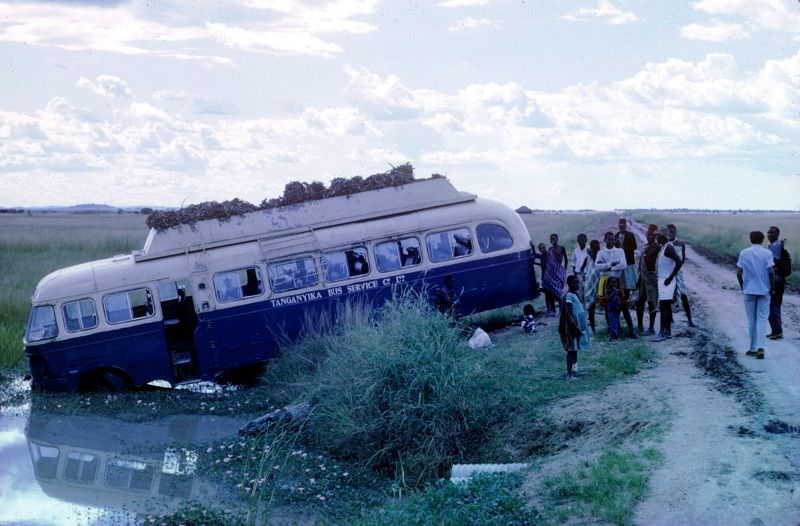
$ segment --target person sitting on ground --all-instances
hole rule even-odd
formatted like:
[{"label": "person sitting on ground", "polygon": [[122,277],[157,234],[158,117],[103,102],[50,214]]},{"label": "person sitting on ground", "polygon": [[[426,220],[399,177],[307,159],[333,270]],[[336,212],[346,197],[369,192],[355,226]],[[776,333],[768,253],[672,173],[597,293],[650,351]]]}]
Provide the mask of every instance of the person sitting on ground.
[{"label": "person sitting on ground", "polygon": [[658,290],[660,317],[660,333],[653,341],[659,342],[671,338],[672,310],[672,304],[676,286],[676,277],[682,265],[682,261],[665,234],[661,233],[656,236],[656,240],[659,246],[659,252],[656,265],[658,281]]},{"label": "person sitting on ground", "polygon": [[534,318],[535,312],[534,308],[532,304],[525,304],[523,307],[523,317],[521,323],[521,328],[524,333],[533,333],[537,332]]},{"label": "person sitting on ground", "polygon": [[559,326],[559,333],[566,355],[567,374],[564,379],[570,380],[575,378],[577,374],[578,351],[589,347],[590,342],[586,312],[580,299],[577,294],[580,284],[577,276],[571,275],[567,278],[568,290],[561,299],[561,304]]},{"label": "person sitting on ground", "polygon": [[[599,250],[595,263],[596,270],[600,273],[600,282],[598,286],[598,297],[603,293],[607,303],[607,298],[604,294],[606,289],[619,290],[619,300],[622,313],[628,326],[630,338],[636,338],[630,313],[628,309],[621,280],[621,276],[627,266],[625,254],[622,248],[615,247],[615,235],[611,232],[606,232],[604,237],[605,247]],[[619,312],[606,307],[607,320],[610,336],[612,341],[619,338]]]}]

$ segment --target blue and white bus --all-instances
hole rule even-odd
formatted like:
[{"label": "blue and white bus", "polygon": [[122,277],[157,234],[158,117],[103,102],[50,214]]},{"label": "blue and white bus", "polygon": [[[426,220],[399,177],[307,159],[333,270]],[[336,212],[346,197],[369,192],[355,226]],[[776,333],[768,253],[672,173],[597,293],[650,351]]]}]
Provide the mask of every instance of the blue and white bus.
[{"label": "blue and white bus", "polygon": [[244,214],[225,221],[208,220],[158,231],[152,228],[142,251],[57,270],[41,280],[36,289],[24,342],[35,389],[59,390],[136,388],[157,379],[174,384],[218,378],[222,373],[265,362],[278,354],[277,338],[295,336],[302,330],[303,322],[355,298],[384,302],[398,285],[425,287],[432,299],[465,315],[525,301],[538,296],[529,234],[520,217],[506,205],[458,191],[444,178],[434,178],[403,185]]}]

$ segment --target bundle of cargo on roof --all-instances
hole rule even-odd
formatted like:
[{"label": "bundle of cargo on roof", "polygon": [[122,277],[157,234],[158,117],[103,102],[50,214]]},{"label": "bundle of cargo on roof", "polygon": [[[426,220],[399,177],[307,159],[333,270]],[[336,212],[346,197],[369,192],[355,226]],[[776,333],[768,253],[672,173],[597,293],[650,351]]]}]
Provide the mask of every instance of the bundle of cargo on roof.
[{"label": "bundle of cargo on roof", "polygon": [[[177,226],[186,225],[192,226],[198,222],[213,219],[225,221],[235,216],[259,210],[265,210],[334,197],[347,196],[358,193],[390,187],[395,187],[415,182],[413,167],[409,162],[381,173],[377,173],[364,178],[360,176],[349,178],[334,178],[328,187],[320,181],[304,182],[293,181],[286,184],[282,197],[265,199],[257,206],[237,198],[222,202],[210,201],[183,207],[177,210],[156,211],[147,216],[146,223],[148,227],[161,231]],[[431,178],[443,178],[438,174],[433,174]]]}]

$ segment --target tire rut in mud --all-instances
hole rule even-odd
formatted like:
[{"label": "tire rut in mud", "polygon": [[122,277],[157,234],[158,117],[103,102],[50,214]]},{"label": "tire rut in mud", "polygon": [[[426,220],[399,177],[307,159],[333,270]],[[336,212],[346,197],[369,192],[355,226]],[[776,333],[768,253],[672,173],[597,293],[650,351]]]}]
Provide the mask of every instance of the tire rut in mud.
[{"label": "tire rut in mud", "polygon": [[692,338],[692,350],[689,355],[697,367],[714,380],[713,385],[715,389],[724,394],[734,396],[737,401],[742,404],[746,411],[751,414],[757,413],[762,409],[764,402],[763,396],[753,383],[747,370],[737,359],[736,351],[729,345],[721,342],[721,338],[715,336],[712,332],[702,329],[695,329],[695,333]]}]

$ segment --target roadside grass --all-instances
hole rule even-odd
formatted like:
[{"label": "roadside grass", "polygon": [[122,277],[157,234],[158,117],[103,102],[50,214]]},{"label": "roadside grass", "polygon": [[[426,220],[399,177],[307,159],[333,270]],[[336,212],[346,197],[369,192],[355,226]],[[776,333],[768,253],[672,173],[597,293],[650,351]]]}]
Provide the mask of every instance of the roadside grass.
[{"label": "roadside grass", "polygon": [[599,229],[607,225],[615,225],[619,215],[609,212],[587,212],[583,213],[569,212],[536,212],[529,214],[519,214],[530,233],[531,239],[534,244],[543,243],[549,248],[549,237],[551,233],[558,233],[560,244],[566,247],[570,256],[576,244],[577,233],[586,233],[590,240],[596,237]]},{"label": "roadside grass", "polygon": [[640,221],[664,226],[670,223],[675,224],[678,229],[678,236],[694,244],[704,247],[722,255],[727,262],[735,264],[739,251],[750,246],[749,233],[754,230],[761,230],[765,235],[770,226],[775,225],[781,229],[780,239],[786,239],[786,249],[792,254],[793,272],[788,281],[790,287],[796,289],[800,288],[800,214],[722,212],[718,213],[655,213],[641,212],[634,217]]},{"label": "roadside grass", "polygon": [[30,309],[30,299],[38,282],[47,274],[57,269],[76,264],[107,257],[141,248],[148,232],[144,224],[144,216],[124,214],[94,215],[58,214],[43,214],[39,215],[0,215],[0,268],[4,270],[0,276],[0,371],[21,371],[24,363],[22,338]]},{"label": "roadside grass", "polygon": [[594,461],[584,462],[575,470],[552,477],[544,481],[545,494],[540,519],[540,524],[555,524],[608,523],[620,525],[632,524],[635,505],[645,496],[650,471],[661,462],[661,455],[656,449],[648,448],[639,451],[629,451],[610,448]]},{"label": "roadside grass", "polygon": [[[655,357],[650,347],[638,340],[605,343],[604,330],[578,360],[585,375],[576,381],[564,382],[564,354],[555,331],[555,318],[540,318],[540,332],[527,336],[513,327],[494,334],[495,344],[488,349],[467,349],[462,329],[447,318],[411,301],[411,305],[389,307],[391,319],[364,319],[296,343],[286,349],[279,363],[268,370],[266,383],[254,390],[270,394],[277,405],[306,401],[313,403],[309,419],[301,427],[275,426],[268,429],[267,437],[239,437],[214,450],[225,453],[206,465],[224,480],[236,483],[254,507],[262,510],[293,506],[314,510],[324,523],[417,524],[429,513],[435,523],[458,524],[464,521],[446,519],[444,509],[462,498],[482,509],[474,514],[487,520],[473,524],[533,523],[539,511],[517,506],[524,498],[517,483],[482,481],[479,490],[456,488],[438,480],[446,478],[452,463],[482,463],[523,462],[558,451],[565,440],[574,439],[581,430],[557,427],[547,415],[550,405],[568,397],[603,388],[650,365]],[[229,447],[249,452],[230,455]],[[619,502],[617,508],[632,507],[632,502]]]}]

